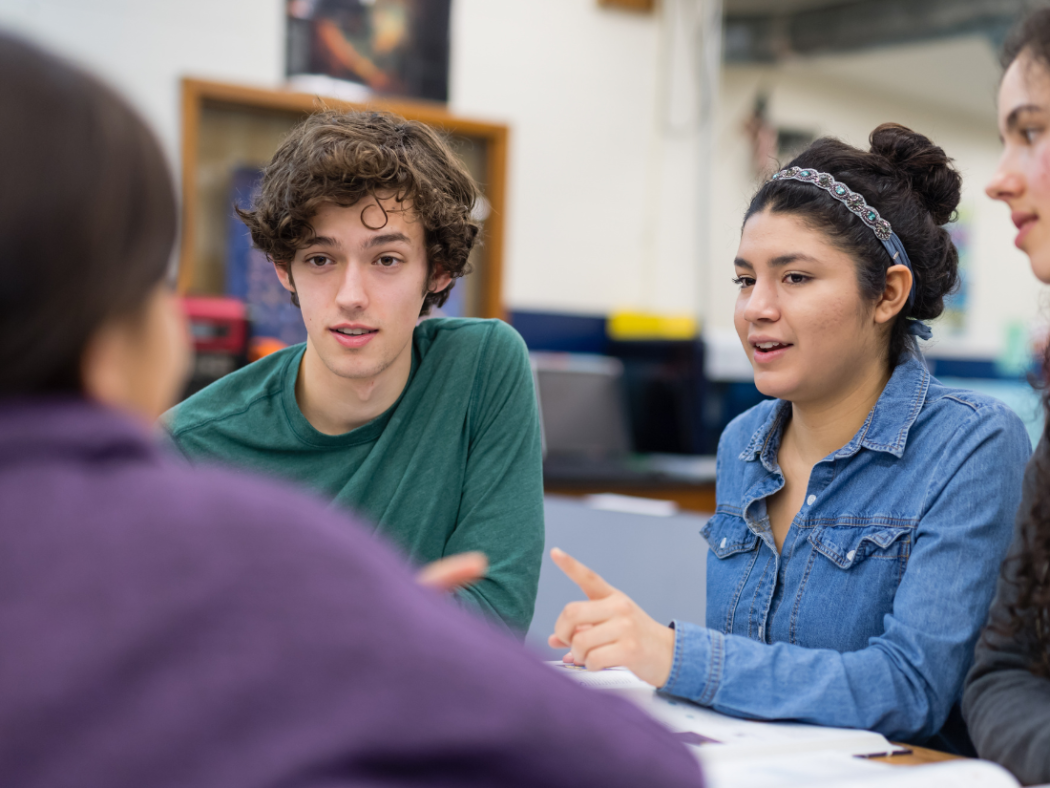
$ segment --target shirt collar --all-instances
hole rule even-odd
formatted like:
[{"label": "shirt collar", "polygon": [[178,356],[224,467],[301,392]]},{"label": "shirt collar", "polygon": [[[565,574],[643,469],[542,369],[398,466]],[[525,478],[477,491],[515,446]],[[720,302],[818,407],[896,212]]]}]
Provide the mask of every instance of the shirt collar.
[{"label": "shirt collar", "polygon": [[[895,368],[888,383],[862,426],[851,440],[833,455],[838,458],[851,456],[863,448],[889,453],[898,458],[903,455],[909,431],[920,411],[925,400],[931,377],[922,359],[910,352]],[[769,471],[774,469],[783,425],[790,413],[790,402],[780,400],[769,412],[767,417],[755,432],[747,446],[740,455],[740,460],[751,461],[760,458]]]}]

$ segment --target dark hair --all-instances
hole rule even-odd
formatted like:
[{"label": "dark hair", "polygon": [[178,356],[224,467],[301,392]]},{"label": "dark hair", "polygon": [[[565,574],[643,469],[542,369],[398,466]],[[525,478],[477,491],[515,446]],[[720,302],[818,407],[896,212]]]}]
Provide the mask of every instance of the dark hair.
[{"label": "dark hair", "polygon": [[1050,69],[1050,7],[1033,11],[1023,18],[1008,35],[1001,54],[1000,63],[1005,71],[1023,52]]},{"label": "dark hair", "polygon": [[[1043,406],[1045,418],[1043,437],[1032,460],[1031,471],[1034,475],[1032,490],[1034,494],[1027,510],[1019,512],[1021,518],[1019,539],[1003,565],[1003,578],[1013,587],[1012,601],[1006,603],[1006,620],[993,620],[990,630],[1009,638],[1021,635],[1028,645],[1032,656],[1029,669],[1037,675],[1050,678],[1050,524],[1050,388],[1046,385],[1050,377],[1050,344],[1043,358],[1043,380],[1032,381],[1043,390]],[[1027,54],[1050,70],[1050,9],[1041,9],[1026,16],[1008,37],[1000,60],[1005,70],[1021,55]]]},{"label": "dark hair", "polygon": [[313,233],[310,222],[324,201],[348,207],[367,197],[391,197],[404,204],[422,221],[429,274],[438,269],[454,279],[442,292],[427,293],[420,315],[445,303],[457,278],[469,273],[468,258],[480,228],[471,215],[478,196],[477,185],[443,139],[428,126],[384,112],[343,112],[331,110],[310,115],[290,133],[264,171],[262,185],[251,210],[237,210],[256,244],[275,264],[289,266],[296,252]]},{"label": "dark hair", "polygon": [[90,336],[110,317],[134,313],[166,275],[177,226],[174,190],[167,164],[154,136],[126,102],[98,80],[21,39],[0,33],[0,332],[0,396],[33,394],[50,391],[82,391],[80,360]]},{"label": "dark hair", "polygon": [[[960,196],[961,178],[944,151],[924,136],[898,124],[879,125],[870,135],[870,151],[863,151],[832,138],[819,138],[787,165],[827,172],[863,197],[891,225],[909,255],[916,283],[914,303],[900,311],[891,328],[888,355],[890,367],[895,367],[905,350],[914,348],[914,340],[907,332],[907,317],[929,320],[942,314],[945,297],[958,282],[958,252],[943,225],[953,220]],[[887,269],[894,263],[875,233],[840,201],[814,185],[790,180],[772,180],[765,183],[752,198],[743,222],[762,210],[795,215],[820,232],[855,260],[862,297],[875,301],[885,290]]]},{"label": "dark hair", "polygon": [[[1020,524],[1019,536],[1003,564],[1002,578],[1013,588],[1010,601],[1005,604],[1006,619],[992,619],[990,630],[1007,638],[1021,636],[1031,657],[1028,667],[1034,674],[1050,678],[1050,486],[1050,394],[1044,390],[1043,400],[1045,424],[1043,436],[1031,461],[1030,472],[1035,473],[1030,488],[1034,493],[1029,508],[1018,513],[1023,519]],[[1050,369],[1050,347],[1044,359],[1044,369]]]}]

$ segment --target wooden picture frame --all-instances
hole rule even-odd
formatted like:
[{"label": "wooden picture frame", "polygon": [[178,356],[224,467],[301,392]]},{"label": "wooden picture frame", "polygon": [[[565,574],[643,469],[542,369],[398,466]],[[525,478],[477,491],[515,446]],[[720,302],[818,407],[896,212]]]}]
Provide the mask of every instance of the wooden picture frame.
[{"label": "wooden picture frame", "polygon": [[[202,265],[204,236],[215,236],[214,229],[205,225],[216,222],[215,210],[222,207],[209,192],[208,177],[202,178],[202,158],[220,142],[213,139],[214,124],[209,125],[209,119],[227,113],[236,126],[229,135],[238,139],[249,138],[258,130],[258,140],[247,140],[246,147],[275,148],[280,129],[323,107],[334,109],[375,109],[389,111],[432,126],[448,134],[452,141],[480,142],[484,147],[478,155],[485,173],[480,188],[489,204],[490,214],[484,223],[480,262],[469,277],[478,277],[472,316],[504,319],[502,299],[502,268],[504,248],[507,161],[509,128],[505,125],[458,117],[440,105],[416,101],[379,99],[361,104],[286,90],[272,90],[190,78],[182,79],[182,226],[178,282],[179,293],[218,295],[214,274],[210,280]],[[221,218],[228,216],[228,205]]]},{"label": "wooden picture frame", "polygon": [[599,5],[602,7],[638,12],[647,13],[655,11],[656,5],[656,0],[598,0]]}]

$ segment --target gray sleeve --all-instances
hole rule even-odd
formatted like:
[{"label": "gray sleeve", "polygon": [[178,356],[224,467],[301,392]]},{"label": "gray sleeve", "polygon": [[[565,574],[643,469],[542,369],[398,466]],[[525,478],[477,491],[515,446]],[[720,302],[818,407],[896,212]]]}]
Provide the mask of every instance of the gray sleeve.
[{"label": "gray sleeve", "polygon": [[1013,543],[999,578],[996,596],[992,604],[987,625],[977,645],[974,664],[966,679],[963,701],[963,712],[972,738],[980,757],[998,762],[1011,771],[1025,784],[1050,782],[1050,680],[1033,674],[1029,669],[1037,650],[1034,639],[1026,632],[1008,638],[995,630],[1009,619],[1008,607],[1017,596],[1013,580],[1016,563],[1010,559],[1023,549],[1021,525],[1033,502],[1038,489],[1038,478],[1035,464],[1038,459],[1050,460],[1050,446],[1044,436],[1026,470],[1022,501],[1017,513]]}]

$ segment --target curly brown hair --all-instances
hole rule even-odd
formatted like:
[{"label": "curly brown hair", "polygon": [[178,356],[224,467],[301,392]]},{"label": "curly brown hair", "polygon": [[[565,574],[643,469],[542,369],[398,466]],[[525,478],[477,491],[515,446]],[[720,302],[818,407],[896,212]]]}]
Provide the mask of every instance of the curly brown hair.
[{"label": "curly brown hair", "polygon": [[[1050,678],[1050,384],[1050,345],[1044,354],[1042,379],[1032,382],[1043,389],[1043,405],[1046,421],[1042,440],[1032,461],[1035,491],[1028,510],[1019,513],[1021,518],[1019,543],[1004,564],[1003,578],[1011,584],[1014,596],[1006,606],[1007,619],[993,624],[991,630],[1010,638],[1020,635],[1031,645],[1033,656],[1029,668],[1034,674]],[[1023,54],[1050,73],[1050,9],[1044,8],[1033,12],[1023,19],[1007,40],[1001,59],[1004,70]]]},{"label": "curly brown hair", "polygon": [[[476,184],[444,139],[429,126],[385,112],[326,110],[310,115],[289,134],[264,170],[261,186],[250,210],[236,210],[249,229],[254,243],[276,265],[288,266],[313,232],[310,222],[323,202],[350,207],[366,197],[395,199],[423,223],[429,280],[438,272],[450,275],[453,281],[441,292],[427,292],[420,314],[427,315],[431,307],[444,305],[457,279],[470,272],[468,258],[480,230],[471,213],[479,196]],[[298,306],[298,299],[293,292],[291,301]]]}]

